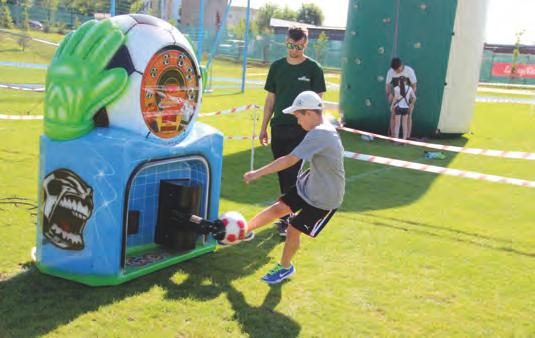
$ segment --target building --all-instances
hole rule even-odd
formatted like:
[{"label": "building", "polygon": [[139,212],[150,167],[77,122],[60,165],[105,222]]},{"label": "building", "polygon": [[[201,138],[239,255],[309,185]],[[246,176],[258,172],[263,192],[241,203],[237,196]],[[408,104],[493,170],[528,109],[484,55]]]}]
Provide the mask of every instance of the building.
[{"label": "building", "polygon": [[[223,18],[227,4],[227,0],[204,0],[204,24],[203,26],[205,30],[214,30],[222,24]],[[200,0],[182,0],[182,7],[180,13],[180,19],[179,23],[182,25],[191,26],[199,26],[200,10]]]},{"label": "building", "polygon": [[144,0],[141,12],[147,14],[155,16],[167,21],[168,20],[173,20],[180,23],[180,9],[182,4],[182,0]]},{"label": "building", "polygon": [[[241,20],[246,18],[247,11],[247,7],[244,7],[232,6],[229,11],[226,23],[226,27],[231,27],[237,25]],[[250,22],[255,21],[258,10],[253,8],[250,8]]]}]

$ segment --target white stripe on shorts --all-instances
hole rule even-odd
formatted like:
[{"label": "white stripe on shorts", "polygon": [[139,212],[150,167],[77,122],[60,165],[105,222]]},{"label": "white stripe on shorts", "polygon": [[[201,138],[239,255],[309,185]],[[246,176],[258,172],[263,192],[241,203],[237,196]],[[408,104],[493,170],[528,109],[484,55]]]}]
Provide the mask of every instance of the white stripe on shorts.
[{"label": "white stripe on shorts", "polygon": [[331,210],[322,218],[315,223],[313,228],[311,232],[310,231],[310,236],[315,237],[316,234],[325,226],[326,222],[332,214],[333,214],[335,210],[333,210],[335,209]]}]

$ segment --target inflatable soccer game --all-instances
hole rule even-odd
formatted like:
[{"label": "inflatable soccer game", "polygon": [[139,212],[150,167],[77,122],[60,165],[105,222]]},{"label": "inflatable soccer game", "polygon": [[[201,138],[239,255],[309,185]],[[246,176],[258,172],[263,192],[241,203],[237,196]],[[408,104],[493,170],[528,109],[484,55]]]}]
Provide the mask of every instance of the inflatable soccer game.
[{"label": "inflatable soccer game", "polygon": [[41,138],[39,178],[40,203],[37,228],[36,265],[41,272],[90,285],[116,285],[148,273],[214,250],[221,233],[221,221],[217,221],[222,165],[223,135],[213,128],[195,121],[200,109],[202,78],[199,66],[191,46],[177,29],[164,21],[150,16],[133,14],[114,17],[103,21],[89,21],[67,36],[59,46],[48,70],[45,100],[44,134]]}]

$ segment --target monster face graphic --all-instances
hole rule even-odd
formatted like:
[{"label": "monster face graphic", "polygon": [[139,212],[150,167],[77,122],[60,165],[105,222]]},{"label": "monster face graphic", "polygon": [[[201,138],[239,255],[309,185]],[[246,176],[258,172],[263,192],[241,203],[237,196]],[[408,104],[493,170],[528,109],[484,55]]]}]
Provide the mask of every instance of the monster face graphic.
[{"label": "monster face graphic", "polygon": [[84,247],[83,234],[83,230],[87,221],[92,214],[93,206],[93,190],[80,177],[70,170],[64,169],[57,169],[45,177],[43,181],[43,199],[42,203],[43,213],[43,235],[59,248],[71,250],[82,250]]}]

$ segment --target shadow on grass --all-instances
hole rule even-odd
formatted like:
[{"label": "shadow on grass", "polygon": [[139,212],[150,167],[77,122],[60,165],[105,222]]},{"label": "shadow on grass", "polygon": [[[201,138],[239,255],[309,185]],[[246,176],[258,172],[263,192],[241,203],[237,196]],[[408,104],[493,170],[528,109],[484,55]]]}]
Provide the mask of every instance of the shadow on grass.
[{"label": "shadow on grass", "polygon": [[[242,244],[230,250],[226,248],[218,252],[209,262],[205,261],[206,265],[189,263],[183,264],[178,268],[188,276],[185,281],[177,285],[170,280],[166,280],[162,285],[166,291],[166,298],[173,299],[185,299],[208,300],[216,298],[221,294],[225,294],[234,311],[234,319],[240,323],[245,333],[250,337],[296,337],[300,331],[300,326],[292,319],[274,310],[281,299],[283,285],[279,284],[271,287],[262,304],[257,307],[248,304],[243,294],[237,290],[232,284],[247,276],[254,274],[260,269],[265,267],[270,261],[267,253],[280,243],[279,238],[269,229],[259,233],[252,242]],[[257,280],[253,283],[264,283]]]},{"label": "shadow on grass", "polygon": [[452,229],[442,226],[418,222],[396,218],[365,214],[365,216],[372,219],[365,222],[374,226],[388,228],[420,235],[439,238],[480,247],[500,252],[510,253],[522,256],[535,258],[535,252],[524,251],[519,249],[513,248],[513,244],[524,244],[522,243],[513,243],[513,241],[492,236],[487,236],[473,232],[469,232],[457,229]]},{"label": "shadow on grass", "polygon": [[[220,250],[214,254],[206,255],[170,268],[162,270],[116,287],[91,288],[65,280],[41,274],[32,265],[28,265],[28,270],[9,279],[0,282],[0,332],[2,337],[25,337],[42,336],[74,320],[84,314],[98,310],[99,308],[150,290],[155,286],[161,286],[166,292],[165,297],[173,300],[192,299],[200,301],[211,300],[225,293],[234,311],[234,317],[249,336],[254,337],[276,336],[285,337],[296,337],[300,331],[300,327],[293,319],[273,310],[281,298],[282,290],[281,286],[271,288],[260,307],[255,307],[248,304],[243,295],[231,283],[255,273],[269,262],[268,253],[280,242],[278,238],[273,238],[265,231],[258,233],[255,241]],[[187,274],[186,280],[178,284],[171,280],[176,273]],[[176,334],[180,333],[179,327]]]},{"label": "shadow on grass", "polygon": [[0,53],[9,52],[21,52],[21,53],[25,51],[20,50],[22,49],[16,48],[12,48],[10,49],[2,49],[1,48]]}]

